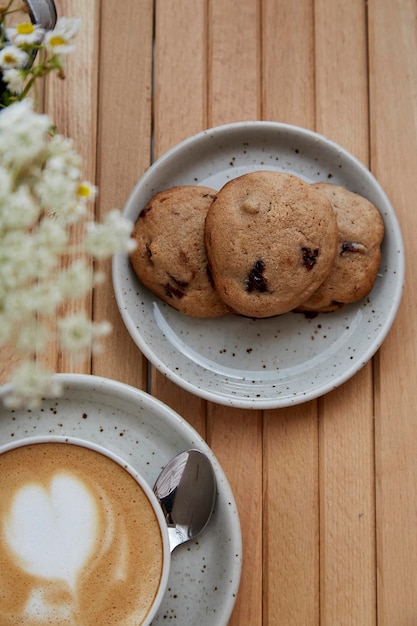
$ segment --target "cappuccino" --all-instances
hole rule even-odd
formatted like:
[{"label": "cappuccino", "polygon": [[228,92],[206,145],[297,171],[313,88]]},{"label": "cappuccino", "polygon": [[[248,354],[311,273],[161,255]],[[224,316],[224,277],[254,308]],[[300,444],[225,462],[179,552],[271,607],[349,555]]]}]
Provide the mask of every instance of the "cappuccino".
[{"label": "cappuccino", "polygon": [[45,624],[81,626],[137,626],[145,621],[158,593],[164,568],[164,546],[160,523],[150,500],[135,478],[120,464],[95,449],[76,444],[52,441],[23,445],[0,453],[0,625],[5,626],[41,626]]}]

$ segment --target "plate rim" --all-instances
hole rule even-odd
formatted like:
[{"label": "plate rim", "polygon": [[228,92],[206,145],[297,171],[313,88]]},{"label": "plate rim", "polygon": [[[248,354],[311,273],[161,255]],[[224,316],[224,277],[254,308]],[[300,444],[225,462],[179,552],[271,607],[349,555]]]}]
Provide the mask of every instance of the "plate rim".
[{"label": "plate rim", "polygon": [[240,397],[226,396],[186,380],[166,365],[158,355],[149,348],[147,343],[137,329],[124,304],[123,291],[118,279],[118,268],[128,256],[124,253],[115,255],[112,260],[112,282],[118,308],[123,321],[133,341],[146,358],[166,377],[187,391],[204,399],[221,405],[239,408],[261,410],[287,407],[303,403],[320,397],[343,384],[363,368],[379,349],[390,331],[401,303],[405,280],[405,264],[404,243],[397,215],[385,191],[373,173],[355,156],[342,146],[324,135],[312,130],[296,125],[265,120],[249,120],[215,126],[201,131],[186,138],[169,149],[153,162],[135,184],[124,206],[123,214],[128,213],[138,191],[146,186],[155,171],[183,151],[192,144],[194,148],[210,136],[214,138],[225,133],[242,133],[248,130],[252,133],[256,128],[269,129],[274,133],[291,135],[322,143],[354,164],[358,171],[370,181],[381,196],[389,210],[389,216],[397,250],[397,280],[391,307],[382,322],[375,338],[361,355],[361,359],[355,362],[336,378],[332,378],[312,390],[299,391],[296,395],[272,398]]}]

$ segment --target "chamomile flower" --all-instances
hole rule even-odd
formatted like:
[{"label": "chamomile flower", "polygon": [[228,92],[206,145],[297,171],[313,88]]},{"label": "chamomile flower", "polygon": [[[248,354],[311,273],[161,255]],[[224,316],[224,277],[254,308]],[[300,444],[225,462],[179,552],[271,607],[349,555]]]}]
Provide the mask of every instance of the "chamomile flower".
[{"label": "chamomile flower", "polygon": [[0,118],[0,164],[8,166],[10,165],[19,168],[29,163],[44,154],[47,135],[51,128],[52,124],[50,118],[46,115],[41,115],[34,112],[31,100],[27,100],[19,101],[1,111]]},{"label": "chamomile flower", "polygon": [[135,242],[129,237],[132,230],[132,222],[123,218],[118,210],[112,210],[106,216],[102,223],[91,222],[87,224],[86,250],[96,258],[101,259],[109,256],[118,252],[131,251],[135,248]]},{"label": "chamomile flower", "polygon": [[52,378],[51,372],[42,369],[40,365],[32,360],[24,360],[15,370],[12,376],[11,383],[12,386],[11,391],[5,398],[5,403],[8,408],[18,408],[24,406],[30,409],[33,409],[39,406],[43,397],[58,397],[62,392],[62,386],[60,382]]},{"label": "chamomile flower", "polygon": [[[10,193],[12,193],[14,177],[12,171],[8,168],[4,167],[0,165],[0,206],[6,203],[9,197]],[[0,232],[3,227],[3,222],[0,217]]]},{"label": "chamomile flower", "polygon": [[67,269],[60,273],[58,280],[58,286],[64,298],[79,298],[85,295],[91,287],[92,278],[91,271],[83,260],[79,259],[73,262]]},{"label": "chamomile flower", "polygon": [[56,55],[64,55],[73,51],[74,47],[72,41],[78,32],[80,27],[80,20],[77,18],[67,18],[63,17],[58,20],[54,29],[46,34],[43,42],[47,50]]},{"label": "chamomile flower", "polygon": [[24,184],[18,188],[3,201],[0,200],[0,222],[4,228],[14,229],[29,228],[40,217],[40,209],[39,205],[35,200],[28,186]]},{"label": "chamomile flower", "polygon": [[48,341],[48,333],[46,327],[35,321],[31,320],[31,322],[24,326],[21,330],[16,340],[16,346],[18,350],[24,353],[38,353],[43,352]]},{"label": "chamomile flower", "polygon": [[60,341],[62,349],[69,350],[73,353],[78,353],[81,355],[86,349],[91,348],[94,350],[100,350],[100,338],[107,335],[111,332],[111,326],[109,322],[95,323],[87,318],[85,314],[81,313],[77,313],[58,320],[58,327],[60,335]]},{"label": "chamomile flower", "polygon": [[76,205],[78,204],[77,189],[77,181],[67,176],[65,172],[53,169],[46,166],[42,172],[40,177],[36,184],[36,192],[43,207],[54,215],[67,223],[76,221],[75,217],[79,214]]},{"label": "chamomile flower", "polygon": [[97,188],[88,181],[82,181],[78,186],[77,190],[77,194],[80,199],[87,200],[93,200],[97,193]]},{"label": "chamomile flower", "polygon": [[13,28],[7,28],[6,33],[7,39],[17,45],[24,44],[34,45],[41,43],[45,32],[44,29],[37,25],[30,22],[24,22],[17,25]]},{"label": "chamomile flower", "polygon": [[8,91],[14,94],[21,94],[24,88],[26,77],[25,71],[20,69],[12,68],[3,71],[3,76],[2,74],[3,81],[7,87]]},{"label": "chamomile flower", "polygon": [[24,67],[28,62],[29,58],[28,54],[18,47],[12,44],[6,46],[0,50],[0,69],[5,70],[20,68]]}]

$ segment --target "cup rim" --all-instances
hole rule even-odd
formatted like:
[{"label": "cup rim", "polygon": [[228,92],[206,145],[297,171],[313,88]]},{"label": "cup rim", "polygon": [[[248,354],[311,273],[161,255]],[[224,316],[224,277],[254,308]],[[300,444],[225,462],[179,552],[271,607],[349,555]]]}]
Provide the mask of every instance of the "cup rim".
[{"label": "cup rim", "polygon": [[62,443],[86,448],[101,454],[105,456],[120,466],[132,476],[144,492],[150,503],[157,519],[161,534],[163,553],[163,559],[162,570],[156,595],[149,611],[141,625],[142,626],[149,626],[159,609],[167,589],[170,572],[171,560],[171,553],[169,540],[168,527],[160,504],[153,490],[149,484],[137,470],[119,454],[110,449],[98,443],[77,437],[62,435],[54,435],[44,435],[32,436],[8,442],[0,445],[0,455],[17,448],[45,443]]}]

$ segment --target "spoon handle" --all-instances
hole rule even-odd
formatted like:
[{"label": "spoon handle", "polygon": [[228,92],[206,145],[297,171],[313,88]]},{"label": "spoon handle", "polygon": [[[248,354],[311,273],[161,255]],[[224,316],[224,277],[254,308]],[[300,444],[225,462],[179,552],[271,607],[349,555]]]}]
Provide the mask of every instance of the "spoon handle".
[{"label": "spoon handle", "polygon": [[187,535],[179,528],[175,526],[168,526],[168,535],[171,554],[175,549],[175,548],[188,540]]}]

